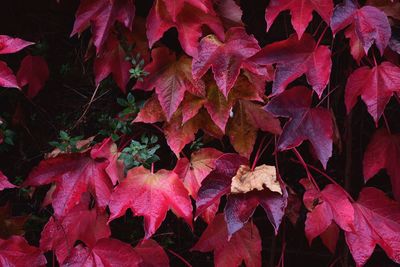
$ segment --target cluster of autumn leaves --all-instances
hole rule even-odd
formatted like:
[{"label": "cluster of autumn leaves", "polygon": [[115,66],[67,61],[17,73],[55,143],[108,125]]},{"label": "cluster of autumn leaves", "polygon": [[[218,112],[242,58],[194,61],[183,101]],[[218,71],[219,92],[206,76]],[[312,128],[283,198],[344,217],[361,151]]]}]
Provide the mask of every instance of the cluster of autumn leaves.
[{"label": "cluster of autumn leaves", "polygon": [[[241,20],[242,11],[234,0],[183,0],[177,1],[155,0],[145,22],[135,16],[134,0],[82,0],[77,12],[72,34],[80,34],[90,27],[93,35],[86,55],[94,55],[94,76],[97,85],[110,74],[124,93],[130,78],[129,71],[133,64],[125,58],[140,53],[146,63],[144,70],[148,74],[135,83],[133,90],[154,91],[132,123],[160,124],[169,146],[178,159],[174,169],[153,171],[140,166],[124,172],[117,145],[109,138],[79,153],[54,153],[35,167],[22,185],[35,187],[52,184],[42,205],[52,205],[55,214],[44,227],[39,248],[31,247],[22,237],[16,236],[0,241],[0,261],[22,267],[27,262],[34,266],[44,265],[46,260],[41,252],[53,250],[61,266],[165,266],[170,262],[163,249],[151,238],[163,222],[169,209],[193,228],[193,218],[201,217],[209,225],[193,249],[202,252],[214,251],[215,266],[238,266],[244,261],[247,266],[261,266],[261,238],[256,226],[248,223],[256,208],[261,205],[277,234],[287,206],[289,194],[282,178],[273,166],[250,164],[249,159],[252,154],[259,130],[278,136],[275,153],[291,149],[302,159],[295,148],[306,140],[310,142],[317,158],[325,169],[332,154],[334,127],[331,110],[312,103],[314,91],[319,99],[330,94],[330,77],[332,65],[332,47],[320,44],[329,26],[334,36],[343,30],[350,42],[351,54],[358,64],[370,54],[374,44],[385,59],[381,62],[359,67],[349,76],[345,90],[345,105],[349,114],[360,96],[377,125],[390,98],[400,90],[400,69],[393,58],[383,54],[389,49],[396,50],[385,8],[399,8],[400,3],[396,0],[378,8],[373,0],[361,8],[354,0],[347,0],[334,8],[332,0],[312,1],[271,0],[266,10],[267,31],[282,11],[289,10],[295,32],[286,39],[260,47],[255,37],[247,33]],[[319,236],[331,252],[335,251],[340,229],[345,232],[345,239],[358,266],[364,265],[378,244],[394,262],[400,263],[400,205],[376,188],[365,187],[356,201],[339,185],[328,176],[332,183],[321,189],[303,161],[308,177],[300,181],[305,189],[303,202],[308,211],[304,231],[310,243]],[[386,169],[391,178],[394,197],[400,199],[400,170],[396,161],[400,153],[399,137],[384,128],[376,131],[364,155],[364,177],[369,180],[381,169]],[[144,216],[145,238],[135,247],[112,238],[108,223],[125,214],[129,208],[135,216]],[[25,77],[19,79],[0,61],[0,86],[18,88],[29,84],[27,96],[32,98],[42,87],[48,75],[43,69],[24,68]],[[185,146],[193,142],[199,131],[208,137],[219,139],[227,136],[236,153],[224,153],[213,148],[202,148],[192,153],[190,158],[180,155]],[[183,53],[176,54],[159,41],[169,28],[176,28]],[[17,52],[32,43],[2,35],[0,54]],[[326,28],[317,41],[306,30],[314,11],[320,15]],[[310,87],[289,85],[304,74]],[[0,190],[16,187],[0,174]],[[223,195],[227,198],[223,213],[217,214]],[[272,94],[266,98],[265,89],[268,82],[272,82]],[[282,130],[278,117],[289,118]],[[84,243],[73,246],[78,239]],[[190,199],[195,199],[195,211]]]}]

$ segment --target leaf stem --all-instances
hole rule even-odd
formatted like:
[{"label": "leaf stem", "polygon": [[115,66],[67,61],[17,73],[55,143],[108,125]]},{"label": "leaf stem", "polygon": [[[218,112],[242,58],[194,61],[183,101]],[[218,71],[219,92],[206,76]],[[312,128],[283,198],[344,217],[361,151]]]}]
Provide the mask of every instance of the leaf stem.
[{"label": "leaf stem", "polygon": [[320,28],[324,22],[325,21],[321,20],[317,27],[312,35],[313,35],[314,38],[317,34]]},{"label": "leaf stem", "polygon": [[391,135],[392,134],[388,121],[386,116],[384,112],[383,113],[383,117],[385,125],[389,134]]},{"label": "leaf stem", "polygon": [[327,95],[326,95],[320,100],[316,106],[317,107],[321,105],[324,101],[324,100],[330,96],[335,90],[339,88],[339,86],[336,86],[335,88],[329,91]]},{"label": "leaf stem", "polygon": [[329,27],[327,24],[320,36],[315,46],[315,48],[317,48],[322,40],[322,39],[324,36],[326,32]]},{"label": "leaf stem", "polygon": [[292,149],[296,156],[299,160],[300,163],[304,168],[307,174],[307,177],[313,185],[319,192],[320,190],[314,178],[311,174],[308,168],[308,166],[305,162],[301,155],[296,148],[292,148]]},{"label": "leaf stem", "polygon": [[[336,185],[340,187],[349,199],[353,202],[355,202],[354,200],[348,192],[341,186],[330,176],[317,168],[311,165],[306,163],[307,167],[323,176],[331,182]],[[301,164],[302,164],[301,162],[293,159],[290,160],[292,161]]]},{"label": "leaf stem", "polygon": [[281,177],[280,174],[279,166],[278,161],[278,155],[277,144],[276,146],[277,142],[277,137],[275,134],[274,139],[275,146],[274,151],[275,165],[277,177],[281,184],[284,184],[284,182]]},{"label": "leaf stem", "polygon": [[193,266],[190,263],[177,253],[173,251],[172,250],[167,248],[168,252],[169,252],[176,257],[182,261],[186,266],[191,267]]},{"label": "leaf stem", "polygon": [[268,147],[272,140],[272,137],[268,142],[268,143],[263,146],[265,142],[266,136],[264,136],[260,143],[259,147],[258,148],[254,159],[253,162],[251,169],[253,171],[256,166],[258,161],[260,157],[265,151],[267,147]]}]

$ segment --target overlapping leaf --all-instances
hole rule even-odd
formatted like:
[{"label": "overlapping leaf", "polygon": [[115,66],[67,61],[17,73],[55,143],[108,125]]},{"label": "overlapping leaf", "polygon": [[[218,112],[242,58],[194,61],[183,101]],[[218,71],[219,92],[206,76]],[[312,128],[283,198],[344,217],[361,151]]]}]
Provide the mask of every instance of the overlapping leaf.
[{"label": "overlapping leaf", "polygon": [[282,93],[289,84],[297,78],[304,74],[306,75],[308,82],[320,97],[329,81],[332,65],[330,49],[326,46],[318,46],[311,35],[305,33],[299,40],[295,33],[286,40],[276,42],[266,46],[251,59],[257,63],[265,65],[277,63],[272,91],[272,95]]},{"label": "overlapping leaf", "polygon": [[47,262],[45,257],[40,249],[29,245],[27,241],[23,237],[19,236],[13,236],[8,239],[4,240],[0,238],[0,265],[4,266],[25,267],[28,262],[30,266],[38,267],[40,266],[44,266]]},{"label": "overlapping leaf", "polygon": [[97,86],[103,80],[111,74],[120,89],[124,92],[126,91],[126,86],[129,81],[130,77],[129,71],[132,66],[130,62],[126,60],[127,54],[124,50],[120,44],[119,40],[112,34],[107,38],[104,44],[104,50],[99,56],[95,58],[94,67],[95,81]]},{"label": "overlapping leaf", "polygon": [[201,78],[207,71],[210,67],[212,69],[216,83],[226,98],[234,85],[239,75],[241,67],[260,75],[267,75],[266,70],[247,60],[260,50],[257,40],[252,36],[247,34],[244,28],[240,27],[235,27],[230,29],[226,32],[224,43],[214,35],[208,35],[201,40],[198,53],[193,60],[193,65],[192,69],[194,78],[197,79]]},{"label": "overlapping leaf", "polygon": [[356,2],[352,0],[345,0],[344,4],[336,6],[331,19],[331,28],[334,34],[350,25],[354,25],[356,34],[364,49],[365,54],[368,54],[368,51],[374,42],[382,55],[389,42],[391,35],[391,30],[389,22],[385,13],[378,9],[372,6],[366,6],[359,8],[358,7]]},{"label": "overlapping leaf", "polygon": [[280,126],[279,120],[273,117],[272,114],[264,110],[260,104],[245,100],[241,100],[240,99],[233,110],[233,116],[228,123],[226,132],[234,148],[239,154],[248,158],[252,152],[256,141],[258,129],[275,134],[281,134],[282,130]]},{"label": "overlapping leaf", "polygon": [[94,246],[97,240],[108,237],[112,234],[107,224],[106,225],[108,217],[105,213],[99,213],[94,209],[89,209],[90,200],[90,196],[84,196],[84,200],[80,204],[76,206],[69,212],[60,218],[52,217],[45,226],[41,234],[40,246],[42,250],[46,251],[50,250],[54,250],[58,260],[61,264],[70,254],[71,250],[74,246],[75,242],[79,240],[83,242],[90,247]]},{"label": "overlapping leaf", "polygon": [[[0,54],[8,54],[15,53],[23,49],[28,46],[32,45],[34,43],[17,38],[13,38],[9,36],[5,35],[0,35]],[[20,88],[19,87],[17,80],[12,70],[8,67],[6,63],[0,60],[0,87]]]},{"label": "overlapping leaf", "polygon": [[265,109],[270,112],[278,116],[287,117],[292,118],[286,123],[277,145],[279,150],[287,150],[298,146],[305,140],[309,140],[311,143],[315,151],[318,158],[324,167],[326,168],[327,163],[332,154],[332,148],[333,128],[331,115],[329,110],[320,107],[314,108],[310,107],[312,99],[312,91],[302,86],[298,86],[286,91],[274,98],[266,105]]},{"label": "overlapping leaf", "polygon": [[219,16],[220,17],[225,28],[228,29],[232,27],[243,26],[242,18],[243,14],[243,13],[240,7],[235,1],[236,0],[213,0],[216,12]]},{"label": "overlapping leaf", "polygon": [[152,90],[154,87],[157,94],[159,102],[168,120],[170,120],[173,114],[178,108],[184,97],[184,93],[187,91],[197,95],[204,95],[204,84],[200,81],[196,81],[192,78],[191,61],[190,57],[183,56],[178,59],[177,60],[175,55],[168,50],[168,48],[156,48],[152,50],[152,59],[154,60],[143,69],[150,74],[145,78],[143,82],[139,82],[135,84],[135,89]]},{"label": "overlapping leaf", "polygon": [[266,10],[265,15],[265,19],[267,23],[267,31],[269,30],[276,18],[281,12],[286,10],[290,10],[292,24],[299,38],[301,38],[312,18],[312,12],[315,11],[321,16],[324,21],[328,24],[332,14],[333,8],[333,1],[331,0],[271,0]]},{"label": "overlapping leaf", "polygon": [[398,164],[398,160],[400,156],[400,134],[391,134],[385,129],[378,129],[374,134],[369,144],[368,145],[364,155],[363,166],[363,171],[365,180],[367,181],[377,174],[381,169],[385,169],[389,176],[390,176],[394,195],[396,199],[400,199],[400,165]]},{"label": "overlapping leaf", "polygon": [[[251,177],[250,173],[256,171],[248,169],[248,163],[246,158],[233,154],[224,154],[216,160],[216,167],[203,181],[198,194],[198,198],[196,201],[196,217],[201,214],[210,206],[219,200],[223,195],[228,195],[227,203],[224,210],[225,218],[227,224],[229,236],[231,236],[242,228],[252,215],[259,204],[263,207],[270,221],[277,232],[284,213],[287,201],[287,194],[285,189],[281,187],[281,193],[273,192],[269,187],[263,187],[261,191],[255,190],[245,193],[238,193],[232,192],[232,185],[234,177],[238,174],[238,170],[243,170],[243,168],[247,168],[245,172],[247,173],[246,177]],[[261,173],[261,176],[269,175],[265,173]],[[242,172],[240,177],[245,177]]]},{"label": "overlapping leaf", "polygon": [[182,111],[178,110],[174,115],[169,122],[164,124],[163,130],[164,130],[165,137],[169,146],[178,159],[179,158],[179,154],[183,149],[184,147],[195,139],[195,135],[201,127],[202,123],[199,119],[199,114],[195,117],[184,123],[183,122],[183,118]]},{"label": "overlapping leaf", "polygon": [[105,209],[106,205],[108,204],[112,189],[112,182],[106,171],[109,164],[108,159],[97,159],[91,156],[89,151],[84,153],[72,154],[62,154],[54,158],[45,159],[36,167],[32,170],[29,176],[23,185],[26,186],[38,186],[53,183],[57,184],[52,196],[52,205],[57,216],[62,216],[69,212],[80,200],[83,193],[89,192],[93,195],[99,208]]},{"label": "overlapping leaf", "polygon": [[85,247],[80,244],[72,250],[70,255],[61,266],[67,267],[95,266],[104,267],[131,266],[139,266],[142,262],[140,255],[138,255],[130,245],[120,241],[116,239],[107,238],[103,238],[98,241],[94,246],[90,247]]},{"label": "overlapping leaf", "polygon": [[343,189],[336,185],[328,185],[320,192],[312,186],[310,185],[308,180],[303,179],[301,182],[306,190],[303,199],[305,206],[311,211],[307,214],[307,218],[305,222],[305,230],[306,236],[310,244],[311,244],[314,238],[325,233],[334,221],[342,229],[346,231],[353,231],[354,213],[354,209],[346,194],[344,193]]},{"label": "overlapping leaf", "polygon": [[155,241],[151,239],[146,239],[139,242],[139,243],[134,249],[135,252],[141,257],[142,261],[139,266],[142,267],[152,267],[165,266],[169,266],[169,259],[163,248]]},{"label": "overlapping leaf", "polygon": [[122,160],[119,159],[120,154],[116,145],[111,138],[106,138],[100,143],[94,146],[91,151],[91,157],[97,159],[108,159],[108,166],[104,169],[112,181],[114,185],[119,181],[121,181],[124,177],[124,168]]},{"label": "overlapping leaf", "polygon": [[[186,158],[180,158],[176,164],[174,171],[179,177],[183,182],[190,195],[196,200],[198,191],[200,189],[201,183],[204,179],[215,167],[215,163],[216,159],[222,155],[222,152],[212,148],[204,148],[199,150],[192,153],[190,160]],[[212,221],[218,208],[218,203],[214,204],[216,205],[211,206],[202,214],[202,218],[208,223]]]},{"label": "overlapping leaf", "polygon": [[192,207],[188,192],[175,172],[165,170],[161,170],[156,173],[153,173],[141,166],[132,169],[128,172],[127,176],[116,188],[112,195],[109,206],[111,212],[110,221],[121,216],[130,208],[136,216],[144,216],[145,239],[151,237],[159,227],[165,218],[168,210],[171,209],[178,217],[182,217],[192,227]]},{"label": "overlapping leaf", "polygon": [[[206,25],[222,40],[224,36],[224,30],[219,19],[208,5],[209,0],[194,4],[197,1],[184,1],[186,2],[190,2],[190,4],[177,5],[183,7],[177,9],[176,0],[172,3],[162,0],[156,0],[153,5],[147,18],[146,28],[149,41],[149,46],[153,47],[154,43],[160,39],[167,30],[174,27],[178,32],[178,38],[183,49],[188,55],[193,56],[197,53],[198,40],[202,35],[202,25]],[[171,9],[180,10],[179,14],[173,11],[171,15]],[[179,1],[181,4],[183,1]],[[200,9],[197,7],[203,7]]]},{"label": "overlapping leaf", "polygon": [[179,159],[174,169],[174,171],[182,180],[186,188],[191,196],[195,199],[197,198],[197,194],[200,187],[201,183],[204,179],[214,168],[216,159],[222,155],[223,153],[213,148],[204,148],[199,150],[192,153],[190,160],[186,158]]},{"label": "overlapping leaf", "polygon": [[346,240],[357,266],[363,266],[371,256],[376,245],[379,245],[386,253],[389,258],[399,264],[400,262],[400,242],[398,233],[400,232],[400,207],[399,203],[389,199],[383,192],[375,188],[366,187],[361,192],[358,201],[353,204],[354,208],[354,231],[346,232],[345,234]]},{"label": "overlapping leaf", "polygon": [[247,267],[261,267],[261,238],[256,226],[248,223],[240,230],[232,235],[228,242],[228,230],[222,214],[219,214],[205,230],[199,240],[192,249],[192,250],[204,252],[214,251],[214,263],[216,267],[240,266],[244,260]]},{"label": "overlapping leaf", "polygon": [[400,91],[400,68],[397,66],[389,62],[384,62],[379,65],[374,66],[372,69],[366,66],[356,69],[349,77],[347,81],[345,95],[345,102],[348,114],[356,103],[360,95],[361,98],[367,106],[368,111],[373,118],[376,124],[377,124],[384,111],[385,107],[389,101],[393,94]]},{"label": "overlapping leaf", "polygon": [[111,33],[107,38],[104,44],[104,49],[94,58],[94,73],[96,85],[97,85],[111,74],[120,89],[124,92],[126,92],[126,87],[130,79],[130,70],[132,66],[131,62],[126,57],[135,57],[140,54],[140,59],[147,63],[149,59],[149,53],[147,45],[147,40],[144,27],[144,20],[136,17],[133,26],[134,30],[133,33],[126,29],[122,29],[118,37],[116,33]]},{"label": "overlapping leaf", "polygon": [[93,34],[93,42],[98,52],[100,52],[109,36],[112,28],[116,22],[119,22],[129,29],[132,30],[133,21],[135,14],[134,0],[115,0],[111,1],[107,0],[82,0],[76,13],[76,17],[71,35],[72,36],[78,33],[82,33],[87,28],[91,25]]}]

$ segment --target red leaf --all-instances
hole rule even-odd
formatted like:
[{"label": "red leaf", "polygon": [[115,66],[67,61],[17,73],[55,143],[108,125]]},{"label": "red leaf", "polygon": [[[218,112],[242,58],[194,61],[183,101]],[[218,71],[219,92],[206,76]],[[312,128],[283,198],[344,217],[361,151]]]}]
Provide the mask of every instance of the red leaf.
[{"label": "red leaf", "polygon": [[346,38],[349,38],[350,45],[351,51],[350,49],[351,54],[353,57],[357,62],[359,64],[361,60],[365,55],[365,52],[362,44],[356,33],[354,25],[352,25],[345,30],[345,34]]},{"label": "red leaf", "polygon": [[234,85],[239,75],[241,67],[243,68],[261,75],[266,73],[265,69],[262,70],[247,60],[249,58],[258,52],[260,48],[256,39],[251,35],[247,34],[244,28],[240,27],[229,28],[226,34],[224,44],[214,35],[208,35],[201,40],[198,53],[194,58],[193,63],[193,77],[197,79],[201,78],[211,66],[218,87],[226,98]]},{"label": "red leaf", "polygon": [[334,255],[336,248],[339,237],[339,235],[340,231],[338,227],[335,223],[331,223],[331,224],[320,236],[323,243],[328,249]]},{"label": "red leaf", "polygon": [[32,42],[30,42],[17,38],[13,38],[9,36],[5,35],[0,35],[0,54],[8,54],[15,53],[25,48],[26,47],[31,45],[35,43]]},{"label": "red leaf", "polygon": [[186,158],[179,159],[173,171],[178,174],[179,177],[183,182],[190,195],[195,199],[197,198],[197,193],[200,187],[201,183],[204,179],[214,168],[216,159],[222,155],[223,153],[213,148],[203,148],[193,153],[192,153],[190,161]]},{"label": "red leaf", "polygon": [[212,13],[212,3],[208,0],[201,1],[193,0],[178,0],[171,2],[167,0],[162,0],[165,4],[167,10],[173,21],[176,21],[177,17],[181,12],[185,4],[188,4],[205,12],[206,13]]},{"label": "red leaf", "polygon": [[93,195],[98,206],[104,209],[108,203],[112,189],[112,183],[105,170],[108,165],[108,161],[102,161],[96,160],[89,156],[89,153],[84,153],[80,154],[62,154],[55,158],[52,158],[41,161],[39,165],[32,170],[28,178],[23,185],[26,186],[38,186],[55,182],[56,188],[53,194],[52,205],[57,216],[62,216],[69,212],[80,200],[83,193],[89,192]]},{"label": "red leaf", "polygon": [[122,216],[129,207],[136,216],[144,216],[145,239],[152,236],[164,220],[168,210],[171,209],[178,217],[182,217],[192,227],[192,205],[187,191],[177,175],[173,171],[161,170],[156,173],[152,173],[148,170],[141,166],[130,170],[127,175],[126,179],[121,182],[116,188],[112,195],[109,206],[111,213],[110,221]]},{"label": "red leaf", "polygon": [[236,151],[243,156],[249,158],[253,150],[257,135],[258,129],[276,134],[281,134],[282,130],[278,119],[274,118],[272,114],[264,110],[261,105],[245,100],[239,100],[233,111],[233,116],[228,123],[226,131],[231,143]]},{"label": "red leaf", "polygon": [[242,21],[243,12],[242,11],[240,7],[235,1],[236,0],[214,0],[214,4],[216,9],[216,11],[221,19],[226,29],[228,29],[232,27],[242,26],[244,25]]},{"label": "red leaf", "polygon": [[326,168],[327,163],[332,154],[332,146],[333,128],[331,114],[329,110],[320,107],[314,108],[310,107],[312,99],[312,92],[305,87],[301,86],[298,86],[286,91],[274,98],[266,105],[265,109],[270,112],[278,116],[290,117],[291,119],[285,126],[278,142],[278,149],[282,151],[299,146],[304,140],[309,140],[324,168]]},{"label": "red leaf", "polygon": [[[9,36],[5,35],[0,35],[0,54],[9,54],[17,52],[34,43],[30,42],[17,38],[13,38]],[[15,88],[19,88],[17,80],[12,70],[8,67],[6,63],[0,60],[0,87]]]},{"label": "red leaf", "polygon": [[[154,2],[147,19],[146,27],[147,31],[147,36],[149,40],[149,46],[152,47],[156,41],[160,39],[167,30],[174,27],[178,30],[178,38],[183,49],[188,55],[193,56],[197,54],[198,40],[202,35],[202,25],[206,25],[222,40],[224,35],[224,30],[218,17],[213,10],[209,10],[206,12],[193,6],[188,4],[184,5],[179,14],[177,14],[175,20],[171,16],[168,10],[171,4],[169,0],[167,4],[162,0],[158,0]],[[190,1],[192,4],[199,1]],[[196,3],[196,7],[202,4]]]},{"label": "red leaf", "polygon": [[368,187],[363,189],[357,202],[353,204],[355,213],[354,221],[355,231],[345,233],[346,240],[354,259],[358,266],[364,265],[372,254],[376,245],[379,245],[393,261],[400,264],[400,243],[399,239],[400,225],[400,204],[386,197],[384,193],[377,189]]},{"label": "red leaf", "polygon": [[80,244],[73,249],[70,255],[66,260],[62,266],[69,267],[83,267],[81,266],[90,267],[94,266],[99,267],[108,267],[131,266],[141,266],[142,260],[141,258],[130,245],[115,239],[104,238],[100,240],[91,248],[85,247]]},{"label": "red leaf", "polygon": [[328,24],[332,14],[333,8],[333,4],[332,0],[322,0],[318,1],[312,0],[271,0],[266,10],[265,17],[267,24],[267,31],[269,30],[276,18],[282,11],[286,10],[290,10],[291,17],[291,22],[299,38],[301,38],[312,18],[312,12],[315,11],[321,16],[324,21]]},{"label": "red leaf", "polygon": [[0,61],[0,87],[15,88],[19,88],[19,86],[16,78],[12,70],[8,67],[6,63],[2,61]]},{"label": "red leaf", "polygon": [[116,145],[111,138],[106,138],[100,143],[94,146],[91,151],[91,157],[94,159],[107,159],[109,163],[105,170],[114,185],[119,181],[121,181],[124,177],[124,168],[123,161],[118,159],[120,154]]},{"label": "red leaf", "polygon": [[141,257],[142,261],[139,265],[141,267],[150,267],[169,266],[169,259],[163,248],[155,241],[150,239],[145,239],[140,242],[134,249],[135,252]]},{"label": "red leaf", "polygon": [[230,97],[227,99],[217,88],[213,86],[209,86],[207,90],[207,98],[204,102],[204,106],[214,123],[219,127],[222,132],[225,132],[226,125],[230,116],[231,111],[233,106],[236,99]]},{"label": "red leaf", "polygon": [[7,177],[0,171],[0,191],[1,191],[8,188],[14,188],[17,187],[9,182]]},{"label": "red leaf", "polygon": [[127,28],[131,30],[132,29],[133,21],[135,14],[135,8],[133,0],[82,0],[76,14],[76,18],[71,36],[83,32],[92,23],[92,27],[94,44],[99,52],[111,32],[111,29],[117,21],[123,24]]},{"label": "red leaf", "polygon": [[322,94],[329,81],[332,63],[331,58],[331,52],[327,46],[317,46],[312,36],[305,33],[299,41],[295,33],[286,40],[276,42],[266,46],[252,58],[256,63],[266,65],[277,63],[272,91],[273,95],[283,92],[288,85],[297,78],[304,74],[306,75],[308,83],[310,84],[320,97]]},{"label": "red leaf", "polygon": [[28,262],[30,266],[45,266],[47,262],[45,257],[40,249],[29,245],[23,237],[19,236],[13,236],[6,240],[0,239],[0,263],[2,266],[25,267]]},{"label": "red leaf", "polygon": [[89,210],[90,198],[88,195],[80,204],[75,207],[63,217],[59,218],[55,217],[51,217],[47,224],[45,225],[41,234],[40,247],[45,251],[54,250],[57,256],[58,261],[61,263],[68,257],[76,241],[79,240],[83,242],[89,247],[93,247],[97,240],[108,237],[112,234],[107,224],[107,215],[104,213],[97,213],[95,209]]},{"label": "red leaf", "polygon": [[331,20],[331,27],[334,34],[351,24],[354,25],[356,34],[361,42],[366,54],[374,42],[380,51],[381,55],[382,55],[389,42],[391,35],[391,30],[389,22],[385,13],[374,7],[370,6],[365,6],[359,9],[358,8],[356,3],[352,0],[345,0],[344,4],[335,7]]},{"label": "red leaf", "polygon": [[301,182],[306,189],[303,199],[306,206],[310,211],[307,215],[307,218],[305,224],[305,233],[310,244],[312,243],[313,239],[327,231],[330,225],[334,222],[338,224],[340,228],[346,231],[353,231],[354,211],[353,207],[343,189],[336,185],[331,184],[326,186],[323,190],[319,192],[308,184],[308,180],[302,178]]},{"label": "red leaf", "polygon": [[22,89],[25,85],[29,85],[28,89],[26,94],[28,98],[32,98],[36,96],[44,86],[49,77],[49,71],[47,63],[43,57],[38,56],[34,56],[28,55],[22,61],[16,77],[19,85]]},{"label": "red leaf", "polygon": [[202,107],[203,107],[207,100],[206,98],[201,98],[193,95],[189,93],[186,93],[183,101],[181,105],[182,105],[182,123],[185,123],[196,116],[200,111]]},{"label": "red leaf", "polygon": [[261,239],[257,227],[251,224],[246,224],[241,230],[237,232],[228,240],[228,231],[222,214],[219,213],[203,233],[199,240],[192,249],[193,250],[204,252],[214,251],[214,263],[216,267],[223,267],[240,266],[244,260],[247,267],[256,267],[261,266]]},{"label": "red leaf", "polygon": [[145,77],[143,82],[137,82],[134,87],[134,90],[138,88],[149,91],[155,88],[161,106],[168,120],[170,120],[173,114],[178,108],[184,97],[184,93],[188,91],[196,95],[205,95],[204,84],[200,81],[194,81],[192,77],[191,63],[191,59],[185,56],[180,57],[177,61],[175,54],[170,52],[168,48],[163,47],[161,48],[156,48],[152,50],[152,58],[154,60],[143,69],[150,74]]},{"label": "red leaf", "polygon": [[385,169],[390,177],[393,190],[393,194],[396,199],[400,199],[400,165],[398,164],[398,160],[400,157],[400,134],[393,135],[388,132],[385,128],[376,131],[372,137],[371,141],[368,145],[364,155],[363,166],[363,171],[365,180],[367,181],[377,174],[381,169]]},{"label": "red leaf", "polygon": [[367,106],[369,112],[377,125],[379,119],[383,113],[386,105],[389,101],[394,92],[400,92],[400,68],[389,62],[383,62],[382,64],[375,66],[371,69],[366,66],[356,69],[349,77],[347,81],[345,95],[345,102],[348,114],[356,103],[359,95]]},{"label": "red leaf", "polygon": [[164,121],[166,120],[164,113],[158,100],[156,94],[153,94],[145,103],[141,109],[140,110],[137,116],[133,122],[154,123]]},{"label": "red leaf", "polygon": [[[196,200],[198,191],[200,189],[201,183],[204,179],[215,167],[215,160],[223,154],[219,151],[213,148],[203,148],[199,150],[192,153],[190,161],[186,158],[182,158],[178,160],[174,169],[174,172],[178,174],[179,177],[183,182],[190,195]],[[218,210],[219,202],[207,208],[201,216],[208,224],[212,221],[215,215]]]},{"label": "red leaf", "polygon": [[123,48],[121,46],[117,38],[112,34],[110,34],[104,45],[104,49],[99,56],[95,58],[94,64],[94,68],[95,80],[97,87],[101,81],[108,77],[111,73],[120,90],[121,89],[125,94],[126,90],[126,86],[130,79],[130,75],[129,71],[132,66],[130,62],[125,59],[127,55]]},{"label": "red leaf", "polygon": [[[264,95],[265,85],[265,79],[259,76],[255,77],[246,72],[239,76],[230,92],[226,98],[218,88],[216,84],[208,74],[205,78],[206,94],[203,98],[187,93],[182,104],[182,120],[185,122],[194,117],[200,112],[201,106],[205,108],[213,121],[224,134],[228,120],[232,115],[232,109],[235,104],[236,103],[242,100],[246,100],[263,101],[262,96]],[[253,79],[258,79],[258,82],[253,82]],[[273,126],[269,124],[269,129],[273,128]],[[266,117],[261,116],[260,121]],[[261,112],[267,114],[267,112],[263,111]],[[249,122],[254,124],[254,121]],[[258,125],[253,125],[254,127]]]},{"label": "red leaf", "polygon": [[165,124],[163,129],[164,131],[165,137],[169,146],[176,156],[179,159],[179,154],[186,145],[191,142],[194,141],[196,132],[200,129],[200,123],[197,118],[193,118],[185,123],[182,122],[182,113],[178,110],[174,115],[169,122]]}]

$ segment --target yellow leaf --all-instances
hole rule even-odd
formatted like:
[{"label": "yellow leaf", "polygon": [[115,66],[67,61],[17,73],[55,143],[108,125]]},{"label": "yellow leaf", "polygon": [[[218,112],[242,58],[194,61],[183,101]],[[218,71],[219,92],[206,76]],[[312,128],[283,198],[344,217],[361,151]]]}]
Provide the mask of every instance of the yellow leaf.
[{"label": "yellow leaf", "polygon": [[273,192],[276,192],[282,195],[282,190],[276,176],[276,168],[273,166],[269,166],[264,164],[257,167],[252,171],[248,166],[241,165],[236,174],[232,179],[231,188],[231,193],[245,193],[249,192],[253,190],[258,190],[260,191],[266,188]]}]

